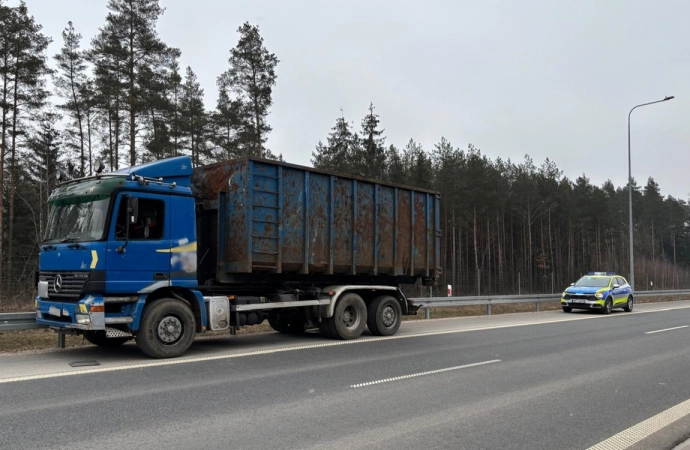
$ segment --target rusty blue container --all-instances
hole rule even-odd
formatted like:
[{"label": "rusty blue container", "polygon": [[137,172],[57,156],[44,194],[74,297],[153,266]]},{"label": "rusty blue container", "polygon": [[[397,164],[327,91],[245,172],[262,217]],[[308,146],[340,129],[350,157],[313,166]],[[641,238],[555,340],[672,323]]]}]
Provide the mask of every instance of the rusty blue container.
[{"label": "rusty blue container", "polygon": [[431,191],[328,172],[311,168],[250,157],[198,167],[193,173],[193,186],[205,214],[199,224],[200,258],[206,258],[208,253],[215,264],[206,264],[207,272],[215,272],[214,277],[218,282],[231,282],[248,279],[239,274],[256,274],[269,281],[272,274],[282,274],[284,279],[315,280],[356,283],[360,280],[403,283],[413,283],[420,277],[428,285],[440,276],[440,228],[439,195]]}]

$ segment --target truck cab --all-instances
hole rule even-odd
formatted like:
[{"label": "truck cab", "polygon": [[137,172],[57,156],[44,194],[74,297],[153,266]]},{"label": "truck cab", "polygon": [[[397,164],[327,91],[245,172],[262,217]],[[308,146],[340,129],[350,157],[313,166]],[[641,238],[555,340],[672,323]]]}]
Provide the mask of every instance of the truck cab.
[{"label": "truck cab", "polygon": [[[36,309],[38,322],[56,329],[85,335],[86,339],[98,344],[120,344],[131,338],[140,326],[141,311],[152,295],[172,295],[178,287],[191,302],[203,305],[203,299],[192,298],[190,288],[196,286],[196,240],[194,200],[188,185],[192,171],[190,158],[185,156],[156,162],[107,174],[64,182],[52,192],[48,202],[50,209],[45,239],[40,249]],[[201,306],[194,308],[202,320]]]}]

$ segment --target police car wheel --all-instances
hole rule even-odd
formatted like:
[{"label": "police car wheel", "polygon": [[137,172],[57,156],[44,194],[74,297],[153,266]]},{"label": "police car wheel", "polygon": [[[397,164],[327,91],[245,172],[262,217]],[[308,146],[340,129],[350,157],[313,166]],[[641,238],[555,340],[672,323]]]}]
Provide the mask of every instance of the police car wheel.
[{"label": "police car wheel", "polygon": [[634,305],[633,299],[632,297],[628,297],[626,305],[624,308],[624,311],[629,312],[631,312],[633,309],[633,303]]},{"label": "police car wheel", "polygon": [[611,298],[607,298],[603,309],[603,314],[605,314],[607,315],[611,313],[613,307]]},{"label": "police car wheel", "polygon": [[562,308],[563,312],[568,313],[572,312],[572,307],[567,306],[563,306]]}]

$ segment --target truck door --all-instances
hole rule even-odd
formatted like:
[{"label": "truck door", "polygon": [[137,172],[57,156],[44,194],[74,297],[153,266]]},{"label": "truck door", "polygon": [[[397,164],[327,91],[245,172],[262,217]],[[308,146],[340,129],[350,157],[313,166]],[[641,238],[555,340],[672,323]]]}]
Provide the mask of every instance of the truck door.
[{"label": "truck door", "polygon": [[[151,292],[160,287],[170,285],[170,215],[169,196],[140,193],[119,193],[114,206],[109,234],[106,261],[106,292],[129,294]],[[138,198],[138,217],[136,223],[129,223],[127,211],[128,196]],[[130,237],[126,237],[128,228]]]}]

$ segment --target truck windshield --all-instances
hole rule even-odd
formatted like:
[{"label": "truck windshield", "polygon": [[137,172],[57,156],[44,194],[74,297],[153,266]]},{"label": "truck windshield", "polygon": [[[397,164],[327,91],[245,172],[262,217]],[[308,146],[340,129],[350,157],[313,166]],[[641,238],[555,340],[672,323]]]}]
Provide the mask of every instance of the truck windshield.
[{"label": "truck windshield", "polygon": [[45,242],[55,243],[56,242],[68,242],[91,241],[101,239],[103,235],[105,224],[105,220],[110,202],[110,198],[99,200],[66,204],[62,202],[58,204],[52,204],[50,210],[46,233]]},{"label": "truck windshield", "polygon": [[583,277],[575,283],[576,286],[595,287],[608,287],[611,279],[610,277]]}]

